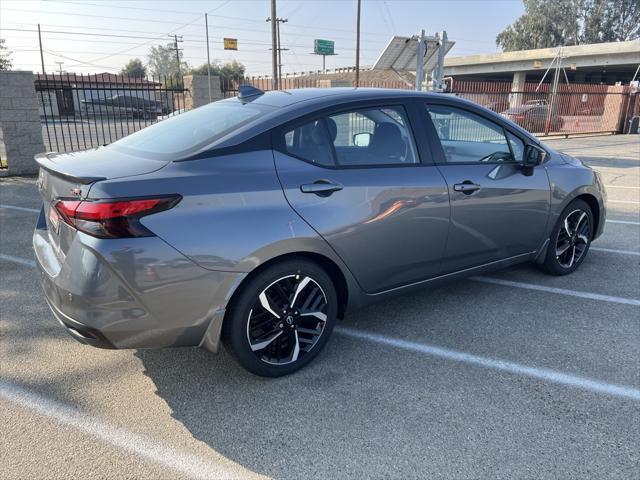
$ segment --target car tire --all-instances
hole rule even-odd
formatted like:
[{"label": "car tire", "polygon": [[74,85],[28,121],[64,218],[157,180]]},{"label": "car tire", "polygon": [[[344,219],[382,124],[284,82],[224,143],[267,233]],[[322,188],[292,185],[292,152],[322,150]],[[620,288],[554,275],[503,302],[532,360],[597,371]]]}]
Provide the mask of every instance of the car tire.
[{"label": "car tire", "polygon": [[544,262],[541,264],[541,268],[549,274],[558,275],[566,275],[575,271],[584,260],[588,252],[594,232],[594,222],[592,210],[585,201],[576,198],[562,212],[551,234]]},{"label": "car tire", "polygon": [[316,357],[327,343],[336,322],[338,307],[336,290],[330,277],[322,267],[304,258],[292,258],[272,265],[252,276],[234,297],[227,312],[223,326],[222,339],[226,348],[245,369],[257,375],[267,377],[277,377],[293,373],[306,365]]}]

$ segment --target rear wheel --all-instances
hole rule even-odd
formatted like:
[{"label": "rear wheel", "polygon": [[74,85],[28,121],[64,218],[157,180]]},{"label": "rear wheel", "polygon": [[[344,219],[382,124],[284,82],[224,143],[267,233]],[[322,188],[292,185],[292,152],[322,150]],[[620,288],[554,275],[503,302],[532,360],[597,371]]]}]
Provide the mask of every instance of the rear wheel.
[{"label": "rear wheel", "polygon": [[552,232],[545,260],[541,267],[547,272],[556,275],[566,275],[576,270],[585,258],[588,251],[593,234],[593,228],[594,224],[592,211],[588,204],[580,199],[576,199],[569,204],[563,212]]},{"label": "rear wheel", "polygon": [[331,278],[321,267],[305,259],[292,259],[270,266],[248,281],[234,300],[223,327],[223,338],[225,345],[243,367],[257,375],[275,377],[292,373],[310,362],[321,350],[327,342],[335,323],[337,314],[337,296]]}]

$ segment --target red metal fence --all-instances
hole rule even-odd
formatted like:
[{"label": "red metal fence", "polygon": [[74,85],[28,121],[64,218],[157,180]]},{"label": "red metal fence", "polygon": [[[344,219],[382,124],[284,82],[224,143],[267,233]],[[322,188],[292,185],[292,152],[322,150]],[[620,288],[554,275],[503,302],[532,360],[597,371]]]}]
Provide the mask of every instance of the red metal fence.
[{"label": "red metal fence", "polygon": [[[640,113],[640,94],[628,86],[616,86],[589,84],[559,84],[554,95],[551,84],[468,81],[459,81],[453,80],[448,83],[448,91],[486,107],[509,118],[533,133],[540,135],[565,135],[581,133],[626,132],[630,118]],[[335,80],[301,77],[285,77],[280,80],[280,90],[303,88],[330,87],[338,84],[351,85],[351,80]],[[248,77],[239,80],[222,79],[221,86],[224,97],[237,96],[239,85],[248,84],[266,91],[272,89],[271,77]],[[402,81],[368,81],[359,83],[361,87],[368,87],[402,89],[413,89],[412,85]]]},{"label": "red metal fence", "polygon": [[624,132],[638,102],[638,94],[628,86],[617,86],[586,84],[560,84],[554,95],[551,84],[524,83],[516,84],[509,82],[452,81],[450,85],[450,92],[484,106],[511,119],[533,133],[547,135],[564,135],[582,133]]},{"label": "red metal fence", "polygon": [[[283,77],[280,81],[279,90],[288,90],[302,88],[327,88],[331,86],[351,86],[351,80],[322,79],[301,77]],[[247,77],[238,80],[221,78],[221,90],[225,98],[236,96],[238,92],[239,85],[250,85],[265,91],[272,90],[272,82],[271,78],[265,77]],[[359,81],[360,87],[371,88],[413,89],[413,86],[401,81]]]}]

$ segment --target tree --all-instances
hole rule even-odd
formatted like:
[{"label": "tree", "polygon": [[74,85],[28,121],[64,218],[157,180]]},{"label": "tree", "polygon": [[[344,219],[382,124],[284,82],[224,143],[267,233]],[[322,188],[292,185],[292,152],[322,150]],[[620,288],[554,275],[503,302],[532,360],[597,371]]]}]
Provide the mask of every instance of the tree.
[{"label": "tree", "polygon": [[131,77],[142,78],[146,77],[146,69],[139,58],[130,59],[128,63],[122,68],[120,73]]},{"label": "tree", "polygon": [[584,39],[585,43],[591,43],[632,40],[640,37],[640,0],[586,0],[589,10],[594,13],[584,19],[585,23]]},{"label": "tree", "polygon": [[183,74],[189,70],[189,66],[183,59],[182,51],[179,51],[179,63],[176,57],[175,47],[173,43],[168,43],[170,44],[152,47],[148,56],[148,67],[153,75],[157,77],[175,77]]},{"label": "tree", "polygon": [[610,41],[621,41],[634,39],[640,37],[640,0],[524,0],[525,13],[496,37],[496,44],[505,51],[554,47],[564,45],[572,45]]},{"label": "tree", "polygon": [[11,51],[9,51],[5,45],[5,39],[0,38],[0,70],[9,70],[12,68]]},{"label": "tree", "polygon": [[[239,80],[244,77],[246,67],[245,65],[235,60],[224,63],[218,60],[215,60],[211,65],[211,74],[219,76],[225,80]],[[190,73],[194,75],[207,75],[208,71],[206,63],[198,67],[190,69]]]}]

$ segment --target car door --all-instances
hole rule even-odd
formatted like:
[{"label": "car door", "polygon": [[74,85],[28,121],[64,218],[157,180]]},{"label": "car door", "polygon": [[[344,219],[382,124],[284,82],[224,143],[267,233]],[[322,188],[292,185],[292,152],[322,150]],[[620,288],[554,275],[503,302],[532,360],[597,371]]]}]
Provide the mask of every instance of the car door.
[{"label": "car door", "polygon": [[528,172],[521,167],[525,144],[524,139],[509,131],[489,117],[467,109],[442,103],[431,103],[426,105],[424,111],[436,162],[448,185],[451,202],[451,225],[443,262],[443,274],[535,252],[542,242],[550,210],[550,185],[545,167],[541,165]]},{"label": "car door", "polygon": [[363,289],[370,293],[379,292],[439,274],[449,226],[450,211],[447,187],[442,175],[429,159],[420,158],[405,106],[401,104],[344,109],[305,119],[274,132],[274,152],[276,168],[288,202],[331,246],[348,266]]}]

